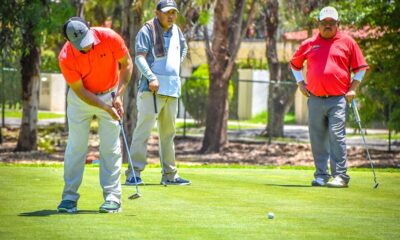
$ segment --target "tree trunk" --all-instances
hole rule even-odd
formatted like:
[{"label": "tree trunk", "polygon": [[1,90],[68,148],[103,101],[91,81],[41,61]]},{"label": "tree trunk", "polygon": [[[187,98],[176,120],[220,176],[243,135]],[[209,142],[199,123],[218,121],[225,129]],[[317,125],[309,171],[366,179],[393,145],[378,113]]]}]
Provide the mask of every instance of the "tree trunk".
[{"label": "tree trunk", "polygon": [[[132,7],[133,0],[124,0],[123,4],[122,17],[122,21],[121,32],[127,46],[130,50],[130,54],[134,62],[135,52],[135,47],[134,45],[136,36],[143,24],[143,0],[135,2]],[[133,132],[136,125],[137,119],[137,109],[136,105],[137,97],[137,83],[141,75],[137,68],[135,64],[134,65],[133,71],[130,82],[126,89],[124,96],[124,107],[125,111],[124,120],[124,127],[126,134],[128,144],[131,144]],[[126,153],[128,151],[123,151],[124,153],[123,161],[128,163],[128,159]]]},{"label": "tree trunk", "polygon": [[266,129],[269,139],[269,144],[272,137],[284,137],[284,117],[293,103],[296,87],[297,86],[283,83],[283,81],[288,80],[290,75],[289,69],[287,63],[279,63],[277,51],[277,43],[276,36],[279,23],[279,4],[278,0],[267,1],[265,9],[266,23],[266,29],[267,33],[266,40],[266,54],[267,56],[270,74],[269,94],[268,103],[268,123]]},{"label": "tree trunk", "polygon": [[84,8],[86,0],[73,0],[73,2],[76,7],[76,16],[82,17],[83,19],[84,15]]},{"label": "tree trunk", "polygon": [[[228,91],[229,81],[235,69],[235,61],[242,37],[242,23],[244,11],[246,5],[244,0],[235,0],[235,6],[231,6],[230,0],[217,0],[214,10],[214,24],[212,46],[211,48],[207,34],[206,37],[206,47],[210,76],[210,80],[205,134],[203,140],[201,152],[219,152],[228,140],[227,135],[228,109]],[[230,17],[229,14],[232,8],[233,11]],[[254,7],[253,2],[250,6]]]},{"label": "tree trunk", "polygon": [[40,47],[35,44],[36,40],[33,34],[34,27],[32,23],[27,23],[28,24],[22,35],[22,49],[26,49],[28,51],[23,51],[20,63],[21,63],[22,91],[22,101],[23,111],[22,120],[16,151],[29,151],[37,149],[37,132],[36,128],[37,124],[38,100],[39,96],[40,64]]}]

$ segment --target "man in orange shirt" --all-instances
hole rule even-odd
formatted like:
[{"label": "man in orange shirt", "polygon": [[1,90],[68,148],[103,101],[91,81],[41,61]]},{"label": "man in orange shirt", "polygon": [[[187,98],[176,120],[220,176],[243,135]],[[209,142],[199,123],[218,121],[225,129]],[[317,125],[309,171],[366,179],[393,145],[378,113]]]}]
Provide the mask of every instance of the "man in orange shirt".
[{"label": "man in orange shirt", "polygon": [[[119,137],[120,129],[118,121],[124,112],[121,98],[131,77],[133,64],[127,48],[122,38],[111,29],[98,27],[90,28],[86,21],[78,17],[73,17],[66,22],[63,27],[64,36],[68,40],[63,47],[58,57],[61,70],[70,88],[67,98],[68,105],[67,110],[69,129],[69,135],[64,160],[64,188],[61,202],[58,208],[58,212],[72,213],[77,211],[77,202],[79,198],[78,189],[81,184],[87,151],[90,123],[94,115],[98,118],[99,125],[100,145],[100,183],[103,189],[104,204],[100,207],[99,212],[119,212],[121,208],[121,194],[120,175],[122,159]],[[111,92],[115,93],[116,97],[112,99]]]}]

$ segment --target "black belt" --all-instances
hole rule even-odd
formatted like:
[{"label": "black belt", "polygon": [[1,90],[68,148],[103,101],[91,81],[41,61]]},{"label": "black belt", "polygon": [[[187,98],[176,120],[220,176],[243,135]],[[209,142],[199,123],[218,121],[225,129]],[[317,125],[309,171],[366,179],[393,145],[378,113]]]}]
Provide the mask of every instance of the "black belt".
[{"label": "black belt", "polygon": [[317,96],[313,94],[312,95],[319,98],[324,98],[339,97],[343,95],[327,95]]},{"label": "black belt", "polygon": [[327,98],[334,97],[336,96],[324,95],[322,96],[318,96],[316,97],[323,98]]}]

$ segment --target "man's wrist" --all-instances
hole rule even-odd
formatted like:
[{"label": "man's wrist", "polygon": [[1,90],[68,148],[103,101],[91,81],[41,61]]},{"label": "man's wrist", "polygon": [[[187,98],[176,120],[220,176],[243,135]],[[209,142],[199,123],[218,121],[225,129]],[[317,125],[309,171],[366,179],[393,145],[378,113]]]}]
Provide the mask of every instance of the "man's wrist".
[{"label": "man's wrist", "polygon": [[304,80],[302,81],[297,82],[298,87],[299,86],[303,86],[306,85]]}]

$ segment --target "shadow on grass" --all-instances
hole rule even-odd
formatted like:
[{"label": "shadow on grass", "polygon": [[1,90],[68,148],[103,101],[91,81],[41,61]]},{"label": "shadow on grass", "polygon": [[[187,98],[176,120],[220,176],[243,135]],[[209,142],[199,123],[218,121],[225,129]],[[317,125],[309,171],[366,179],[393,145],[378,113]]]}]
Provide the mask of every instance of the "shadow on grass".
[{"label": "shadow on grass", "polygon": [[79,210],[75,213],[58,213],[57,210],[40,210],[38,211],[21,213],[17,216],[28,217],[42,217],[54,215],[66,215],[83,214],[97,214],[100,212],[97,210]]},{"label": "shadow on grass", "polygon": [[[143,184],[139,184],[138,186],[139,188],[149,186],[163,186],[162,184],[158,183],[147,183]],[[133,187],[135,188],[135,185],[121,184],[122,186]]]},{"label": "shadow on grass", "polygon": [[309,187],[313,187],[309,185],[305,185],[291,184],[264,184],[268,186],[284,187],[300,187],[298,188],[302,187],[304,188]]}]

